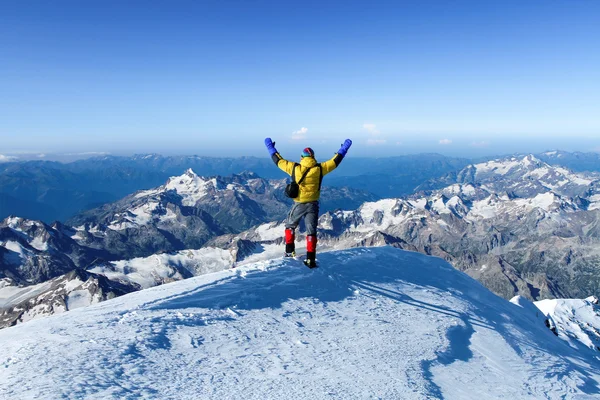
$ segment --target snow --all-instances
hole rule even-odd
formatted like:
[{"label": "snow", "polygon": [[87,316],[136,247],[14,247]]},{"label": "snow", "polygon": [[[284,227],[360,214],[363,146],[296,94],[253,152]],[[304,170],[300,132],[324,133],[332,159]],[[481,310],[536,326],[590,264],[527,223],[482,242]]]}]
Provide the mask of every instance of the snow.
[{"label": "snow", "polygon": [[18,217],[7,217],[5,221],[8,227],[14,230],[19,230],[18,226],[23,220],[22,218]]},{"label": "snow", "polygon": [[133,221],[135,223],[138,225],[145,225],[149,223],[152,219],[152,214],[159,206],[159,202],[151,202],[149,203],[145,203],[138,207],[131,209],[130,211],[135,217]]},{"label": "snow", "polygon": [[3,246],[7,249],[18,254],[19,256],[23,256],[25,252],[25,250],[20,243],[19,243],[15,241],[9,241],[11,240],[4,242]]},{"label": "snow", "polygon": [[133,228],[134,228],[138,225],[130,221],[114,221],[109,225],[108,224],[107,228],[112,230],[117,231]]},{"label": "snow", "polygon": [[182,198],[182,204],[186,206],[195,206],[198,201],[216,191],[236,191],[242,193],[246,191],[243,185],[233,183],[225,185],[223,182],[214,177],[209,179],[198,176],[192,169],[188,169],[183,175],[170,178],[164,186],[156,190],[139,193],[136,197],[141,197],[153,195],[170,190],[175,190]]},{"label": "snow", "polygon": [[427,199],[425,198],[421,198],[413,201],[409,201],[409,205],[410,204],[414,207],[420,209],[425,209],[427,204]]},{"label": "snow", "polygon": [[[531,158],[528,156],[527,156],[522,159],[522,164],[526,167],[527,167],[533,164],[532,161],[538,161],[532,155]],[[532,157],[533,159],[533,160],[531,159]]]},{"label": "snow", "polygon": [[[555,166],[550,166],[544,163],[544,166],[530,171],[524,176],[525,178],[530,177],[534,177],[540,180],[543,184],[551,189],[555,189],[560,188],[568,184],[573,184],[578,185],[589,186],[593,181],[580,174],[574,173],[564,168]],[[554,184],[541,179],[543,178],[551,179],[555,177],[561,178],[561,180]]]},{"label": "snow", "polygon": [[595,194],[589,198],[590,203],[588,207],[588,210],[593,210],[600,209],[600,194]]},{"label": "snow", "polygon": [[4,286],[0,287],[0,308],[9,307],[22,301],[28,298],[36,296],[46,290],[50,288],[50,283],[41,283],[41,284],[26,286],[27,287],[11,286]]},{"label": "snow", "polygon": [[526,173],[525,177],[531,176],[534,176],[538,178],[541,178],[549,174],[550,172],[550,168],[546,166],[538,168],[537,168],[531,171],[527,174]]},{"label": "snow", "polygon": [[71,237],[75,239],[79,237],[79,232],[86,232],[94,234],[103,234],[103,232],[98,225],[95,224],[88,227],[84,224],[85,225],[81,225],[74,228],[78,233],[77,233]]},{"label": "snow", "polygon": [[579,185],[585,186],[589,186],[594,181],[585,177],[584,175],[580,174],[576,174],[564,168],[560,167],[554,167],[557,171],[563,175],[573,183]]},{"label": "snow", "polygon": [[468,185],[463,185],[461,186],[461,190],[462,194],[469,196],[472,196],[476,194],[476,190],[474,186],[470,184],[466,184]]},{"label": "snow", "polygon": [[550,210],[552,205],[559,200],[554,193],[550,192],[539,194],[532,198],[521,199],[517,199],[513,202],[518,206],[532,208],[538,208],[546,211]]},{"label": "snow", "polygon": [[512,169],[520,165],[520,161],[515,158],[510,159],[512,160],[507,160],[503,161],[499,160],[490,161],[474,165],[476,169],[476,176],[482,174],[491,172],[495,174],[501,175],[505,175]]},{"label": "snow", "polygon": [[10,278],[4,278],[0,279],[0,289],[1,289],[13,286],[14,283],[13,282]]},{"label": "snow", "polygon": [[217,183],[215,179],[206,180],[195,174],[192,169],[188,169],[185,174],[178,177],[171,177],[164,187],[165,190],[175,190],[178,194],[182,196],[182,204],[186,206],[195,206],[198,201],[207,195],[210,189],[217,189]]},{"label": "snow", "polygon": [[146,225],[152,222],[154,218],[153,212],[160,207],[160,203],[156,202],[147,202],[128,210],[123,217],[112,222],[107,228],[117,231],[136,227]]},{"label": "snow", "polygon": [[458,206],[463,204],[461,199],[457,196],[453,196],[446,202],[447,206],[454,207]]},{"label": "snow", "polygon": [[68,310],[73,310],[79,308],[87,306],[94,303],[91,294],[88,290],[73,290],[67,297],[66,302]]},{"label": "snow", "polygon": [[266,241],[275,240],[279,239],[283,237],[285,228],[285,224],[280,222],[274,222],[269,224],[262,224],[256,228],[256,232],[259,236],[261,241]]},{"label": "snow", "polygon": [[141,191],[139,192],[133,197],[137,199],[145,197],[151,197],[161,193],[161,190],[159,189],[149,189],[151,190]]},{"label": "snow", "polygon": [[385,212],[390,210],[396,205],[397,201],[393,199],[386,199],[375,202],[369,202],[365,203],[361,206],[359,210],[361,215],[365,221],[370,220],[377,211]]},{"label": "snow", "polygon": [[591,349],[574,350],[523,309],[494,295],[478,283],[440,259],[387,247],[341,251],[320,256],[321,268],[310,271],[299,262],[291,259],[264,261],[145,290],[94,305],[0,331],[0,397],[25,399],[42,398],[104,399],[143,398],[186,399],[310,399],[343,398],[447,399],[490,398],[538,399],[589,398],[600,391],[599,363]]},{"label": "snow", "polygon": [[47,251],[49,247],[48,248],[48,243],[38,236],[33,239],[29,244],[34,248],[37,250],[42,251]]},{"label": "snow", "polygon": [[[557,189],[569,184],[584,186],[588,186],[595,181],[582,174],[574,173],[565,168],[556,166],[551,166],[541,161],[532,155],[529,155],[520,160],[514,157],[510,159],[491,161],[474,165],[476,169],[476,179],[482,180],[481,174],[492,173],[498,175],[506,175],[512,170],[518,167],[522,167],[526,173],[522,175],[525,178],[534,178],[540,181],[542,184],[551,189]],[[558,182],[550,182],[553,180],[558,180]],[[536,164],[541,166],[536,168]],[[520,187],[523,184],[519,183]]]},{"label": "snow", "polygon": [[593,303],[598,301],[593,297],[582,300],[580,299],[564,299],[544,300],[534,303],[546,316],[550,317],[557,328],[559,337],[565,341],[572,347],[576,349],[581,349],[582,345],[595,351],[600,350],[600,307]]},{"label": "snow", "polygon": [[518,212],[529,211],[537,208],[546,211],[553,211],[560,203],[561,199],[551,192],[547,192],[539,194],[534,197],[530,198],[515,199],[510,201],[505,197],[496,198],[495,196],[491,196],[483,200],[473,202],[466,220],[472,221],[481,218],[487,219],[495,217],[505,212]]},{"label": "snow", "polygon": [[432,204],[432,209],[438,213],[439,214],[450,214],[451,212],[446,206],[442,197],[440,196],[441,197],[434,198]]},{"label": "snow", "polygon": [[29,252],[18,242],[10,240],[5,241],[7,242],[0,242],[0,246],[5,248],[10,251],[4,257],[4,262],[8,264],[16,265],[20,265],[27,256]]},{"label": "snow", "polygon": [[473,202],[470,211],[469,209],[469,214],[466,219],[471,220],[478,218],[485,218],[483,219],[493,218],[497,215],[499,211],[498,206],[498,202],[491,196],[486,199],[478,201]]},{"label": "snow", "polygon": [[[205,248],[197,250],[185,250],[170,254],[157,254],[150,256],[112,262],[105,265],[95,266],[88,271],[101,274],[112,280],[123,280],[136,283],[143,288],[149,288],[165,282],[183,279],[191,275],[197,275],[221,270],[232,266],[235,262],[230,251],[214,248]],[[183,276],[180,271],[186,271],[188,276]]]},{"label": "snow", "polygon": [[474,186],[469,183],[464,185],[456,183],[456,184],[448,186],[439,191],[450,197],[455,196],[462,195],[467,197],[471,197],[477,195],[477,190]]},{"label": "snow", "polygon": [[362,204],[358,211],[362,220],[365,222],[354,229],[361,232],[370,232],[376,230],[382,230],[394,225],[399,224],[406,219],[406,216],[401,213],[395,216],[391,212],[403,201],[396,199],[385,199],[375,202],[367,202]]}]

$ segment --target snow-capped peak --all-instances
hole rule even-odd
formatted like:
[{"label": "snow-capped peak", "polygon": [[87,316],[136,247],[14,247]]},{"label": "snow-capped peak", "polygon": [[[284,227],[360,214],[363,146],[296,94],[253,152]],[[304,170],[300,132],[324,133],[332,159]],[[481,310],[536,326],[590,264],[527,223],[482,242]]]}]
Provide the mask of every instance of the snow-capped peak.
[{"label": "snow-capped peak", "polygon": [[526,167],[533,166],[535,166],[534,167],[538,165],[545,164],[540,160],[533,155],[534,154],[530,154],[526,156],[521,160],[521,164]]},{"label": "snow-capped peak", "polygon": [[[13,242],[23,240],[28,243],[28,245],[39,251],[45,251],[49,249],[48,240],[54,234],[54,230],[50,227],[39,221],[31,220],[12,216],[5,219],[0,225],[0,227],[4,225],[16,233],[17,236],[12,236]],[[5,240],[4,243],[0,240],[0,245],[2,245],[10,247],[11,243]],[[23,254],[23,248],[22,244],[19,244],[19,254]],[[16,251],[17,244],[12,243],[13,251]]]},{"label": "snow-capped peak", "polygon": [[10,228],[15,230],[19,228],[17,227],[23,222],[23,218],[13,216],[9,216],[4,220],[4,224],[5,224]]},{"label": "snow-capped peak", "polygon": [[479,183],[489,191],[497,193],[504,191],[517,193],[518,197],[532,197],[537,194],[552,191],[562,195],[586,197],[590,195],[589,186],[593,183],[598,181],[597,177],[580,173],[576,173],[560,166],[552,166],[531,154],[523,157],[514,157],[494,160],[469,166],[462,170],[459,174],[459,181],[466,183]]},{"label": "snow-capped peak", "polygon": [[192,168],[190,168],[185,171],[184,175],[186,175],[192,178],[195,178],[199,176],[194,172]]},{"label": "snow-capped peak", "polygon": [[479,177],[486,174],[506,175],[514,172],[520,169],[522,172],[540,167],[547,166],[549,167],[549,165],[540,160],[530,153],[522,158],[513,157],[505,159],[500,159],[489,161],[483,163],[475,164],[476,174]]},{"label": "snow-capped peak", "polygon": [[181,204],[188,206],[194,206],[201,199],[209,195],[213,195],[218,191],[230,190],[235,191],[244,191],[243,186],[236,183],[226,184],[218,177],[205,178],[197,175],[192,169],[188,169],[182,176],[170,178],[164,188],[166,190],[175,190],[183,199]]}]

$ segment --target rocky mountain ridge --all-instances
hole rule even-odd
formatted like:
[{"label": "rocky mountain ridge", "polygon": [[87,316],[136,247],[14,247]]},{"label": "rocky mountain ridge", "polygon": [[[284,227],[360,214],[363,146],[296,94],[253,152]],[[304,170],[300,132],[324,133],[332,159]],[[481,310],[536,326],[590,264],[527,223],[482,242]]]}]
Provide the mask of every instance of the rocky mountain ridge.
[{"label": "rocky mountain ridge", "polygon": [[[436,191],[424,192],[404,198],[367,202],[354,211],[329,211],[320,216],[319,252],[355,247],[388,245],[441,257],[480,281],[494,292],[508,299],[518,294],[534,300],[559,297],[583,298],[598,292],[600,283],[597,277],[600,261],[597,250],[600,233],[600,210],[596,176],[577,174],[550,166],[530,156],[517,159],[511,158],[478,164],[465,168],[460,175],[460,180]],[[240,233],[230,233],[210,239],[199,250],[183,250],[127,260],[95,263],[89,270],[117,281],[147,287],[251,262],[281,256],[284,223],[276,221],[259,225]],[[207,196],[213,201],[219,192],[246,190],[243,185],[235,190],[237,183],[225,181],[207,181],[191,174],[168,181],[165,187],[179,187],[178,200],[190,204]],[[150,217],[140,211],[121,215],[107,213],[106,226],[115,221],[121,224],[142,224]],[[150,204],[146,200],[159,198],[164,193],[160,190],[136,193],[142,204]],[[301,229],[297,237],[299,251],[303,245],[303,237]],[[79,236],[83,230],[74,230],[72,235]],[[189,185],[199,178],[203,184]],[[94,233],[88,225],[84,231]],[[159,203],[151,211],[160,209]]]},{"label": "rocky mountain ridge", "polygon": [[[199,248],[210,239],[223,234],[240,232],[261,223],[284,218],[289,210],[291,200],[284,195],[285,180],[265,180],[250,172],[228,177],[200,177],[189,168],[183,175],[170,178],[164,185],[150,190],[140,191],[128,196],[121,200],[84,213],[67,222],[77,230],[73,237],[82,245],[111,252],[113,259],[118,259],[147,256],[159,252],[167,252]],[[322,209],[327,210],[342,197],[345,204],[359,204],[374,197],[370,194],[352,189],[324,187],[322,195]]]},{"label": "rocky mountain ridge", "polygon": [[[600,281],[597,273],[600,269],[600,256],[597,251],[600,241],[600,199],[596,177],[571,173],[561,168],[552,167],[530,156],[518,159],[511,158],[469,166],[459,174],[458,182],[437,191],[424,192],[402,199],[388,199],[366,203],[355,211],[336,211],[323,214],[320,218],[319,248],[323,250],[360,246],[389,245],[442,257],[480,281],[497,294],[507,298],[520,294],[532,299],[563,297],[585,297],[600,292]],[[242,239],[264,246],[277,242],[283,230],[283,224],[271,224],[261,226],[239,235],[230,235],[214,239],[208,244],[226,249],[230,242]]]}]

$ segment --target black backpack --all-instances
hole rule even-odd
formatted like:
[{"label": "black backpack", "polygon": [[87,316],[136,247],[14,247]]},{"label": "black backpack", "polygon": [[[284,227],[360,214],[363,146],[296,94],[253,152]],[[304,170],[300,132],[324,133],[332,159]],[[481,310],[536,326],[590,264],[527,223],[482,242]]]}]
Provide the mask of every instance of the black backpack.
[{"label": "black backpack", "polygon": [[[285,193],[287,197],[294,199],[299,196],[299,186],[302,182],[312,167],[307,169],[302,175],[300,179],[296,184],[295,179],[295,175],[296,167],[300,164],[295,163],[293,168],[292,177],[292,182],[287,185],[285,189]],[[319,185],[319,190],[320,190],[322,178],[322,174],[321,165],[319,164],[316,166],[319,167],[321,174]]]}]

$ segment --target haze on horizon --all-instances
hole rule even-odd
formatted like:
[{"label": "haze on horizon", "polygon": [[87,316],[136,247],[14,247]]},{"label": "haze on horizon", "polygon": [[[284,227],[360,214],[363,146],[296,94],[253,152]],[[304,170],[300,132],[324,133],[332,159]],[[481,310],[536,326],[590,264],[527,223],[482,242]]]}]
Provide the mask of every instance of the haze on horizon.
[{"label": "haze on horizon", "polygon": [[271,1],[236,2],[106,2],[6,2],[0,6],[0,139],[0,158],[22,153],[47,154],[103,152],[121,155],[138,153],[193,154],[208,156],[264,156],[263,138],[272,137],[286,156],[293,157],[305,146],[314,147],[317,155],[332,154],[346,137],[354,139],[353,155],[386,156],[426,152],[467,157],[551,150],[600,151],[600,45],[599,2],[586,1],[510,1],[495,3],[466,0],[455,2],[305,2],[294,4]]}]

